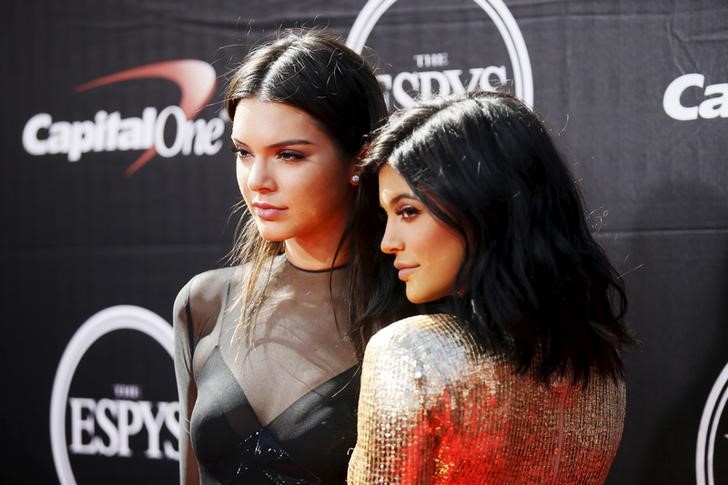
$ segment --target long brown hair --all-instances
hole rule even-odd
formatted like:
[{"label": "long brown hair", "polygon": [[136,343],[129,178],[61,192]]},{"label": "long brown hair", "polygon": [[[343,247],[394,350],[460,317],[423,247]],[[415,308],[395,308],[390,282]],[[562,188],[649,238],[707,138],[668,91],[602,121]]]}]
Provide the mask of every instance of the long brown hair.
[{"label": "long brown hair", "polygon": [[[261,45],[250,52],[232,76],[225,91],[225,108],[232,121],[239,100],[250,98],[271,102],[285,103],[305,111],[330,135],[343,155],[342,163],[353,161],[366,143],[370,133],[386,120],[387,112],[382,93],[371,67],[356,53],[334,38],[319,31],[286,31],[275,41]],[[274,257],[284,252],[284,242],[263,240],[253,220],[242,203],[243,214],[237,230],[232,256],[235,263],[249,265],[241,295],[243,306],[240,325],[247,336],[265,299]],[[378,315],[368,315],[363,322],[357,315],[358,301],[366,296],[368,290],[354,284],[358,270],[353,270],[351,281],[347,284],[352,322],[358,322],[356,328],[372,326]],[[356,221],[352,212],[333,259],[345,248],[345,244],[357,244],[355,227],[371,226],[372,214],[362,214]],[[373,333],[357,331],[353,343],[360,355],[365,344],[365,336]],[[373,252],[379,251],[375,245],[369,249]]]}]

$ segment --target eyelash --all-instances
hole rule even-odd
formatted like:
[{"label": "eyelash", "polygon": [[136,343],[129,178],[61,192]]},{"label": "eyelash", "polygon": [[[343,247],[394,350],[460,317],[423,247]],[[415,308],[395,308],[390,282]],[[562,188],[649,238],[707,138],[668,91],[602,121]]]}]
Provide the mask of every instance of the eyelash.
[{"label": "eyelash", "polygon": [[398,210],[394,213],[405,221],[413,219],[420,214],[420,210],[412,206],[403,206],[397,209]]},{"label": "eyelash", "polygon": [[[294,162],[305,159],[305,155],[299,152],[291,150],[282,150],[276,154],[277,158],[278,158],[286,162]],[[249,151],[243,148],[232,145],[231,150],[237,158],[244,158],[251,155]]]},{"label": "eyelash", "polygon": [[288,161],[295,161],[302,160],[306,157],[301,153],[296,151],[288,150],[283,150],[278,153],[278,157],[283,160]]},{"label": "eyelash", "polygon": [[246,150],[242,148],[240,148],[234,145],[230,146],[231,152],[235,154],[236,158],[245,156],[246,155],[250,153]]}]

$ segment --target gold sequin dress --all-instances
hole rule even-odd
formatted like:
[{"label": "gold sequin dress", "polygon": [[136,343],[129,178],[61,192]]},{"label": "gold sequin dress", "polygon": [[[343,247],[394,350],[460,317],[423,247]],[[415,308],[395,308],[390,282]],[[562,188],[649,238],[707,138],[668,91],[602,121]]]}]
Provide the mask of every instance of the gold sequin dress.
[{"label": "gold sequin dress", "polygon": [[519,375],[503,357],[481,350],[470,332],[452,316],[441,314],[418,316],[399,321],[378,332],[368,344],[364,358],[358,416],[358,439],[349,465],[348,483],[355,485],[368,484],[575,484],[602,484],[605,479],[621,439],[625,409],[624,383],[594,375],[586,389],[572,385],[565,379],[559,379],[547,385],[537,379],[534,371]]}]

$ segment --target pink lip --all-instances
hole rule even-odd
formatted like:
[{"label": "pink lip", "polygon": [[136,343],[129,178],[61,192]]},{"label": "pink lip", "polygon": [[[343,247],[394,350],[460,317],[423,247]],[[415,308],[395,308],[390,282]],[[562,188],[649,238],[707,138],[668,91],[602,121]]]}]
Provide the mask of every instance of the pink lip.
[{"label": "pink lip", "polygon": [[398,276],[400,280],[405,281],[420,265],[406,265],[395,263],[394,265],[397,270],[398,268]]},{"label": "pink lip", "polygon": [[275,220],[279,215],[287,209],[284,207],[280,207],[272,205],[267,203],[261,202],[256,202],[252,204],[254,214],[259,218],[265,220]]}]

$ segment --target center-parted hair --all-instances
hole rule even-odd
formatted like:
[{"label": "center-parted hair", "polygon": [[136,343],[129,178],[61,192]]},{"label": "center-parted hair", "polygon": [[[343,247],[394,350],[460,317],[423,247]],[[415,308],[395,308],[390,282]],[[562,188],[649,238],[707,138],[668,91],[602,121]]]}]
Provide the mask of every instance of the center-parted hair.
[{"label": "center-parted hair", "polygon": [[535,365],[544,380],[553,375],[565,375],[586,383],[592,372],[619,377],[624,373],[620,350],[632,340],[623,322],[627,304],[623,284],[601,248],[592,237],[578,188],[541,121],[525,104],[505,93],[479,92],[420,103],[386,125],[373,142],[364,165],[365,182],[388,162],[405,180],[433,215],[460,233],[465,241],[465,257],[447,306],[474,330],[485,347],[509,354],[522,372]]},{"label": "center-parted hair", "polygon": [[[236,109],[241,99],[254,99],[265,102],[284,103],[306,112],[335,143],[343,164],[353,164],[369,139],[371,133],[387,120],[387,111],[381,89],[371,67],[364,59],[337,39],[319,30],[285,30],[277,39],[254,48],[232,74],[225,91],[225,109],[230,119],[234,119]],[[337,251],[347,250],[357,258],[352,264],[352,275],[348,284],[353,342],[360,355],[368,338],[378,327],[404,314],[399,310],[407,307],[403,292],[399,291],[395,306],[372,306],[368,304],[382,291],[396,292],[395,277],[380,269],[388,264],[371,241],[381,224],[375,212],[363,211],[354,214],[353,209]],[[238,227],[232,258],[239,264],[250,264],[250,274],[243,286],[242,299],[245,303],[240,323],[246,331],[253,323],[264,299],[267,282],[260,279],[271,271],[263,271],[264,266],[272,264],[272,257],[284,252],[284,243],[267,241],[260,237],[253,219],[245,212]],[[375,279],[373,275],[382,276],[379,286],[362,283]],[[361,198],[360,186],[352,198]]]},{"label": "center-parted hair", "polygon": [[248,55],[229,81],[225,93],[225,108],[229,118],[233,119],[238,103],[241,99],[252,98],[262,101],[286,103],[304,111],[315,119],[337,144],[345,156],[352,157],[360,151],[369,134],[386,119],[387,113],[381,89],[369,65],[357,54],[335,38],[320,31],[291,31],[286,32],[276,41],[257,47]]}]

